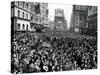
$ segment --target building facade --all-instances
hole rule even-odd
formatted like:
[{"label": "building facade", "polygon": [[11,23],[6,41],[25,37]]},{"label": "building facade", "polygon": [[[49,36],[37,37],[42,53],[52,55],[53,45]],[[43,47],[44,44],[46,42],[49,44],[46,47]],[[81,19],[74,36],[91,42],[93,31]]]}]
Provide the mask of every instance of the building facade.
[{"label": "building facade", "polygon": [[41,28],[46,24],[47,26],[48,16],[48,4],[46,3],[32,2],[17,1],[13,1],[12,3],[11,1],[11,27],[13,31],[36,31],[37,28],[37,31],[40,27]]},{"label": "building facade", "polygon": [[77,32],[82,33],[86,25],[87,21],[87,17],[88,11],[87,6],[79,5],[73,5],[73,8],[71,17],[71,21],[70,30],[74,32]]},{"label": "building facade", "polygon": [[28,3],[24,2],[16,1],[14,2],[12,2],[11,5],[11,20],[12,24],[11,22],[13,28],[14,28],[15,31],[21,31],[30,30],[30,16],[29,7]]},{"label": "building facade", "polygon": [[46,3],[31,3],[32,10],[31,13],[32,13],[31,16],[31,21],[30,22],[31,26],[31,30],[32,32],[35,28],[37,31],[41,31],[41,29],[45,28],[46,25],[48,25],[48,4]]},{"label": "building facade", "polygon": [[87,24],[86,28],[89,30],[87,30],[89,34],[93,35],[97,35],[97,6],[89,6],[88,9],[88,13]]},{"label": "building facade", "polygon": [[66,22],[64,15],[64,10],[62,9],[55,9],[54,24],[54,30],[61,31],[66,31],[67,30],[67,26],[65,20]]}]

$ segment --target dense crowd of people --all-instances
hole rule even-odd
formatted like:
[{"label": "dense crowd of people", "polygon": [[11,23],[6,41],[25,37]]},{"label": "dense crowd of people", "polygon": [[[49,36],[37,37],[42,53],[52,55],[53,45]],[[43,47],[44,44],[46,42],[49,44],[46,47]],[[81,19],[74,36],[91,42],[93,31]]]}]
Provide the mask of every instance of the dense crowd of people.
[{"label": "dense crowd of people", "polygon": [[13,36],[11,47],[11,72],[14,73],[25,73],[42,72],[47,72],[58,71],[75,70],[92,69],[96,69],[97,67],[97,39],[92,37],[86,37],[78,39],[77,38],[73,38],[74,36],[72,38],[67,36],[68,35],[64,36],[62,34],[48,33],[50,34],[34,33],[25,33],[17,32],[19,33],[15,33]]}]

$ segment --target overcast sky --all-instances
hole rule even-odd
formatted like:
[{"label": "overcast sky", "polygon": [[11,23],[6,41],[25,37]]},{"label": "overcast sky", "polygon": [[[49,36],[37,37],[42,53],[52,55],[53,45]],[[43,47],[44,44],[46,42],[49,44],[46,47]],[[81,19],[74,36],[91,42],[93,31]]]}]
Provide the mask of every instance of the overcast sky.
[{"label": "overcast sky", "polygon": [[68,29],[70,25],[70,21],[72,10],[72,5],[64,4],[60,4],[48,3],[49,15],[50,16],[48,16],[51,21],[54,20],[55,10],[56,9],[60,9],[58,8],[63,9],[64,9],[64,12],[65,18],[67,21],[67,25]]}]

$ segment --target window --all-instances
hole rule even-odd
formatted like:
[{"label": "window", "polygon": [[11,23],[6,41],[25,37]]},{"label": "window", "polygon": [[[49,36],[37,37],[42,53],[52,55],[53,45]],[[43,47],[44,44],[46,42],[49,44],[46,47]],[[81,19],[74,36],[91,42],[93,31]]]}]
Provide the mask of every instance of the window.
[{"label": "window", "polygon": [[28,10],[29,5],[27,2],[26,7]]},{"label": "window", "polygon": [[46,11],[46,15],[48,15],[48,8]]},{"label": "window", "polygon": [[90,5],[89,9],[91,12],[92,7]]},{"label": "window", "polygon": [[97,7],[95,6],[92,8],[94,13],[95,12],[97,11]]},{"label": "window", "polygon": [[18,23],[18,29],[20,29],[20,23]]},{"label": "window", "polygon": [[26,15],[27,17],[28,20],[28,14]]},{"label": "window", "polygon": [[23,13],[23,19],[24,17],[24,11]]},{"label": "window", "polygon": [[76,18],[76,22],[75,20],[76,25],[78,25],[78,16],[74,17]]},{"label": "window", "polygon": [[26,30],[28,30],[28,25],[27,23]]},{"label": "window", "polygon": [[31,22],[33,20],[33,16],[31,16]]},{"label": "window", "polygon": [[20,11],[18,9],[18,17],[20,17]]},{"label": "window", "polygon": [[25,4],[24,1],[22,7],[23,5],[23,9]]},{"label": "window", "polygon": [[18,1],[18,6],[20,6],[20,1]]},{"label": "window", "polygon": [[25,25],[23,24],[22,28],[23,26],[23,30],[25,30]]},{"label": "window", "polygon": [[82,20],[82,14],[80,14],[80,20]]}]

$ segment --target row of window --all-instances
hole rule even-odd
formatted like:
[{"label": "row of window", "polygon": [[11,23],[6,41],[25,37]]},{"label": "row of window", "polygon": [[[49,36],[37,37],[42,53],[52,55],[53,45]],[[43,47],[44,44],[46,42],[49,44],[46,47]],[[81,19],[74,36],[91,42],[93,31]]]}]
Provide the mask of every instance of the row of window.
[{"label": "row of window", "polygon": [[[35,18],[34,21],[37,22],[42,22],[42,20],[38,18]],[[31,16],[31,21],[33,21],[33,16]]]},{"label": "row of window", "polygon": [[[18,10],[18,17],[21,17],[20,14],[21,14],[20,10]],[[22,14],[22,18],[25,18],[25,13],[23,11]],[[37,18],[35,20],[36,22],[40,21],[41,23],[41,20]],[[27,12],[26,17],[28,20],[28,14]],[[31,20],[33,20],[33,16],[31,16]]]},{"label": "row of window", "polygon": [[[20,10],[16,11],[19,13],[17,14],[19,18],[20,16],[21,18],[21,11]],[[37,18],[34,20],[37,22],[42,22],[42,20]],[[22,17],[24,20],[25,16],[25,13],[23,11],[22,13]],[[27,16],[29,16],[27,12],[26,15],[26,19],[30,18]],[[33,21],[33,16],[31,16],[31,21]]]},{"label": "row of window", "polygon": [[[20,10],[18,10],[18,17],[22,17],[19,15],[21,14]],[[22,14],[23,18],[25,18],[25,13],[23,11]],[[26,17],[28,20],[28,14],[27,12]]]},{"label": "row of window", "polygon": [[[18,25],[17,29],[21,29],[21,24],[19,22]],[[25,30],[25,24],[23,24],[22,27],[23,30]],[[26,26],[26,30],[28,30],[28,23]]]},{"label": "row of window", "polygon": [[24,9],[26,6],[27,10],[29,6],[29,3],[25,3],[25,2],[18,1],[18,6],[22,6]]},{"label": "row of window", "polygon": [[76,6],[75,10],[76,9],[77,10],[81,10],[86,11],[87,9],[87,7],[86,6],[82,7],[80,6]]}]

